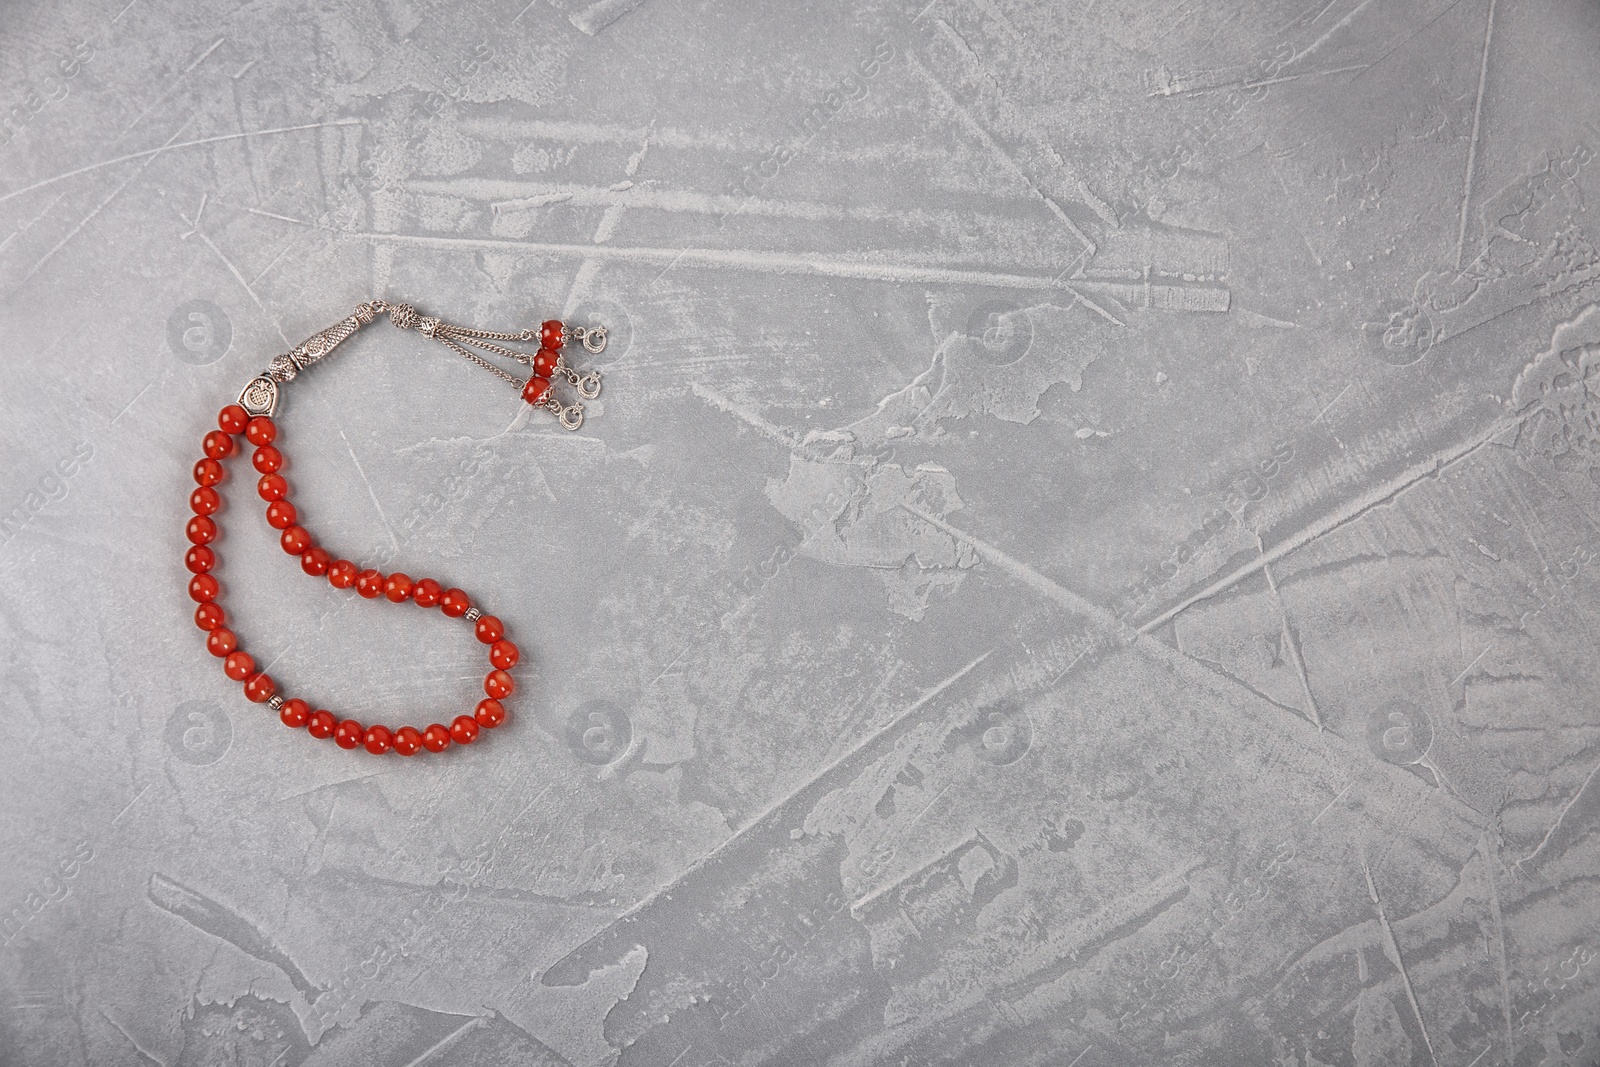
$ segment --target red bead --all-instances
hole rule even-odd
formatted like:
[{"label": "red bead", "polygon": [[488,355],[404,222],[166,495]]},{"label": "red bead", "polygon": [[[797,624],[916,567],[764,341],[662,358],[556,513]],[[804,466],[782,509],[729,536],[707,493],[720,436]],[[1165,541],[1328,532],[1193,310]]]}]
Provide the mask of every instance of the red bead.
[{"label": "red bead", "polygon": [[264,500],[270,502],[284,499],[288,492],[288,484],[282,475],[274,473],[262,476],[258,481],[258,495]]},{"label": "red bead", "polygon": [[452,740],[448,728],[440,724],[435,723],[428,726],[422,735],[422,745],[432,752],[441,752],[450,745]]},{"label": "red bead", "polygon": [[475,719],[477,724],[485,728],[494,728],[504,723],[506,716],[505,708],[501,702],[492,698],[488,698],[479,702],[475,710]]},{"label": "red bead", "polygon": [[325,710],[317,710],[311,713],[307,723],[308,732],[315,738],[324,739],[332,736],[336,728],[336,720],[332,713]]},{"label": "red bead", "polygon": [[365,736],[365,728],[357,720],[347,719],[338,723],[335,730],[334,738],[338,746],[345,749],[354,749],[362,744]]},{"label": "red bead", "polygon": [[186,526],[186,533],[188,540],[197,545],[207,544],[216,538],[218,530],[216,524],[209,516],[195,515],[188,522]]},{"label": "red bead", "polygon": [[466,594],[458,588],[450,588],[440,598],[441,611],[448,617],[457,618],[465,614],[472,604]]},{"label": "red bead", "polygon": [[384,596],[391,602],[400,603],[411,597],[415,588],[409,576],[402,573],[397,573],[389,576],[385,581],[383,587]]},{"label": "red bead", "polygon": [[185,566],[190,572],[198,574],[208,572],[214,567],[216,560],[214,551],[206,546],[197,545],[190,548],[185,555]]},{"label": "red bead", "polygon": [[536,354],[532,365],[534,374],[548,379],[553,376],[560,356],[559,352],[546,348],[541,348]]},{"label": "red bead", "polygon": [[253,465],[257,471],[263,474],[273,473],[279,470],[283,465],[283,457],[280,451],[273,446],[269,444],[258,447],[253,454],[252,461]]},{"label": "red bead", "polygon": [[293,504],[285,500],[275,500],[268,505],[266,516],[268,524],[275,529],[283,530],[297,523],[297,510]]},{"label": "red bead", "polygon": [[413,756],[421,749],[423,741],[423,735],[413,727],[405,726],[394,731],[391,743],[394,751],[398,754],[404,756]]},{"label": "red bead", "polygon": [[219,412],[218,425],[221,430],[230,434],[236,434],[242,432],[246,427],[249,417],[244,408],[235,404],[226,406]]},{"label": "red bead", "polygon": [[246,698],[253,703],[263,703],[270,699],[276,690],[275,683],[271,677],[264,673],[258,673],[251,676],[245,683],[244,690]]},{"label": "red bead", "polygon": [[501,639],[496,641],[490,648],[490,661],[497,668],[508,670],[515,666],[521,656],[516,645],[508,640]]},{"label": "red bead", "polygon": [[218,460],[226,458],[234,452],[235,444],[232,436],[220,430],[214,430],[207,433],[203,440],[203,451],[207,457]]},{"label": "red bead", "polygon": [[221,498],[214,488],[203,486],[193,491],[190,498],[191,510],[198,515],[212,515],[220,508]]},{"label": "red bead", "polygon": [[197,626],[204,631],[212,631],[222,626],[225,620],[225,614],[222,608],[213,602],[198,604],[194,617]]},{"label": "red bead", "polygon": [[375,755],[382,755],[388,752],[392,746],[393,735],[385,726],[375,725],[366,730],[363,741],[364,746],[367,751]]},{"label": "red bead", "polygon": [[237,639],[235,634],[230,630],[224,627],[219,627],[208,632],[206,644],[208,650],[214,657],[225,658],[237,649]]},{"label": "red bead", "polygon": [[551,383],[547,377],[534,376],[527,380],[522,391],[522,397],[528,404],[537,405],[548,395]]},{"label": "red bead", "polygon": [[241,650],[236,650],[226,657],[224,663],[225,674],[231,679],[237,681],[243,681],[255,673],[255,663],[251,655]]},{"label": "red bead", "polygon": [[559,320],[547,320],[541,326],[541,347],[558,351],[563,345],[563,323]]},{"label": "red bead", "polygon": [[450,735],[453,741],[458,744],[464,745],[472,743],[478,736],[480,728],[476,720],[470,716],[462,715],[454,719],[449,729]]},{"label": "red bead", "polygon": [[250,419],[246,425],[244,432],[250,443],[257,446],[270,444],[275,438],[277,432],[275,424],[269,417],[259,415]]},{"label": "red bead", "polygon": [[298,698],[294,698],[284,702],[280,709],[280,719],[284,725],[293,728],[303,728],[310,719],[310,708],[306,701]]},{"label": "red bead", "polygon": [[216,578],[207,572],[193,576],[188,585],[189,595],[197,602],[207,602],[214,601],[219,593],[220,587]]},{"label": "red bead", "polygon": [[478,640],[485,644],[493,644],[501,639],[504,635],[504,629],[502,623],[497,617],[490,615],[482,615],[475,622],[475,633]]},{"label": "red bead", "polygon": [[341,559],[328,564],[327,575],[330,584],[339,589],[348,589],[355,584],[357,576],[357,567],[350,561]]},{"label": "red bead", "polygon": [[485,677],[484,690],[489,697],[499,699],[506,697],[514,690],[514,683],[510,675],[503,670],[494,669]]},{"label": "red bead", "polygon": [[420,607],[429,608],[438,606],[443,595],[443,588],[436,580],[425,578],[416,582],[413,587],[413,599]]},{"label": "red bead", "polygon": [[224,469],[217,460],[207,457],[198,461],[193,468],[193,477],[197,484],[204,487],[216,486],[223,479]]},{"label": "red bead", "polygon": [[328,573],[328,565],[333,559],[325,548],[308,548],[300,558],[300,569],[315,578],[319,578]]},{"label": "red bead", "polygon": [[367,599],[374,599],[383,593],[385,577],[377,570],[370,568],[360,572],[355,583],[358,594]]},{"label": "red bead", "polygon": [[280,538],[280,544],[284,551],[290,555],[301,556],[312,547],[313,542],[310,533],[298,525],[285,528]]}]

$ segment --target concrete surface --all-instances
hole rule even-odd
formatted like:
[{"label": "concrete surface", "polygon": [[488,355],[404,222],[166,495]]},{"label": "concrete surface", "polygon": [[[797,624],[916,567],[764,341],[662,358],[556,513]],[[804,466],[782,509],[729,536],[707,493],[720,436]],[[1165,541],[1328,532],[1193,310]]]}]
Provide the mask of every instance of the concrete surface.
[{"label": "concrete surface", "polygon": [[[1600,1064],[1600,400],[1600,6],[1589,0],[1290,0],[717,4],[670,0],[9,3],[0,14],[0,549],[0,1062],[31,1065],[1111,1065]],[[181,533],[201,434],[266,361],[377,296],[484,328],[517,329],[555,314],[610,327],[605,392],[576,434],[442,347],[377,323],[286,387],[280,420],[298,505],[317,536],[360,562],[458,583],[504,620],[526,654],[509,724],[472,748],[414,760],[347,752],[286,730],[222,676],[191,622]],[[366,722],[445,719],[475,702],[482,654],[463,627],[311,582],[277,548],[238,469],[219,550],[234,628],[286,689]]]}]

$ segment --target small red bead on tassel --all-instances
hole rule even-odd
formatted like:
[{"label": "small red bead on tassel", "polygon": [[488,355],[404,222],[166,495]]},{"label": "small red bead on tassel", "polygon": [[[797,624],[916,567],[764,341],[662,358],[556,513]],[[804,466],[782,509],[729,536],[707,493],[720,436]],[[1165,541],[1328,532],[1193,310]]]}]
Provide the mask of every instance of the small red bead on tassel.
[{"label": "small red bead on tassel", "polygon": [[531,405],[536,405],[540,403],[548,396],[551,385],[549,378],[535,376],[528,379],[524,386],[522,393],[522,399]]}]

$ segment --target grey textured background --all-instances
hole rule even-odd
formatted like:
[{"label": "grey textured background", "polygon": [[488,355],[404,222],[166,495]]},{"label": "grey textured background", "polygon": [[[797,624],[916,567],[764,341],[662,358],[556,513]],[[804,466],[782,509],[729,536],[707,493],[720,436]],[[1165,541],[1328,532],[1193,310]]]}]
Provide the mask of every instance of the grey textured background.
[{"label": "grey textured background", "polygon": [[[1600,360],[1600,6],[1591,0],[953,0],[745,5],[666,0],[6,3],[0,14],[0,842],[0,1061],[14,1065],[687,1065],[1600,1064],[1600,406],[1590,372]],[[518,328],[557,313],[611,327],[606,392],[574,435],[424,337],[374,325],[286,389],[280,420],[297,500],[313,533],[358,561],[458,583],[505,621],[526,654],[509,726],[444,758],[369,757],[290,733],[222,676],[192,624],[181,559],[190,467],[214,415],[265,362],[375,295],[485,328]],[[445,718],[475,701],[482,653],[462,628],[309,581],[275,546],[236,462],[220,571],[240,636],[289,691],[368,722]]]}]

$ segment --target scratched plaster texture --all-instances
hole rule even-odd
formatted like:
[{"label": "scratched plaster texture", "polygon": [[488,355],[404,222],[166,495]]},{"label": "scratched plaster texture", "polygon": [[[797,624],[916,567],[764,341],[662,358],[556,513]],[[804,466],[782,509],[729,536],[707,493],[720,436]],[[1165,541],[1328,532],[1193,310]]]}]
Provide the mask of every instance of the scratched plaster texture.
[{"label": "scratched plaster texture", "polygon": [[[1007,0],[746,4],[662,0],[6,1],[0,14],[0,1062],[11,1065],[1049,1065],[1594,1065],[1600,1062],[1600,10],[1593,0]],[[609,327],[604,391],[575,433],[443,347],[380,321],[285,387],[279,419],[300,514],[319,539],[361,563],[459,584],[505,621],[525,653],[508,725],[438,757],[370,756],[287,730],[223,676],[191,621],[182,529],[201,435],[266,361],[377,296],[487,329],[518,329],[553,315]],[[483,652],[463,625],[306,579],[259,517],[247,465],[235,460],[219,553],[231,626],[286,690],[365,722],[445,721],[477,700]]]}]

